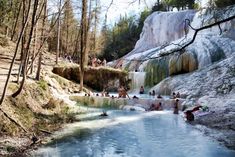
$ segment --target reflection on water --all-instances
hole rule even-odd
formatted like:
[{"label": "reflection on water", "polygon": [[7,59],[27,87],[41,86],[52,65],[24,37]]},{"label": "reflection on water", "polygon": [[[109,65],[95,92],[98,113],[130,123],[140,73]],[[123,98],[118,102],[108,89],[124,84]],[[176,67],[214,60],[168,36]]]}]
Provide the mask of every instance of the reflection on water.
[{"label": "reflection on water", "polygon": [[[83,114],[84,121],[79,123],[72,124],[60,132],[56,133],[57,140],[47,146],[41,148],[31,156],[60,157],[117,157],[185,157],[235,157],[235,152],[227,149],[220,145],[215,141],[205,136],[200,132],[184,122],[180,116],[174,115],[170,112],[154,112],[142,113],[123,111],[108,111],[109,117],[107,118],[102,118],[97,116],[100,111],[97,113],[93,112],[85,117]],[[87,118],[93,116],[97,118],[88,121]]]}]

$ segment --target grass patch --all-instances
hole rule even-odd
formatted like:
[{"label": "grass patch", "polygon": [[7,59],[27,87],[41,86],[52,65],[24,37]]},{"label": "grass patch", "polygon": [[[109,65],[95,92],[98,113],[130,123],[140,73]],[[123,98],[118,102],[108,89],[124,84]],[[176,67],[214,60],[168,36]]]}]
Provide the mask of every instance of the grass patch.
[{"label": "grass patch", "polygon": [[16,148],[12,146],[6,146],[7,153],[8,152],[15,152],[16,150]]},{"label": "grass patch", "polygon": [[41,80],[37,82],[39,83],[38,84],[41,89],[46,90],[48,89],[48,85],[46,81],[42,80]]},{"label": "grass patch", "polygon": [[5,47],[9,46],[9,44],[8,40],[4,35],[0,35],[0,46]]}]

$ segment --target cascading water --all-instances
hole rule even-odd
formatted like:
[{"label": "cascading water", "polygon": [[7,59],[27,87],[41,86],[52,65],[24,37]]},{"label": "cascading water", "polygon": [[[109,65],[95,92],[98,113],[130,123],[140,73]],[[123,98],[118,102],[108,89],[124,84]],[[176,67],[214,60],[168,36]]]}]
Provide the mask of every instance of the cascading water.
[{"label": "cascading water", "polygon": [[[136,69],[143,69],[146,73],[145,86],[152,87],[169,76],[185,73],[192,72],[198,69],[202,69],[214,63],[230,57],[235,53],[235,43],[234,39],[235,35],[235,30],[234,28],[235,20],[234,20],[221,24],[221,33],[218,26],[213,27],[199,32],[194,42],[186,48],[185,47],[184,53],[179,56],[175,55],[164,57],[159,57],[164,53],[174,50],[180,47],[177,45],[184,45],[190,41],[195,31],[190,28],[188,28],[187,36],[185,36],[184,23],[185,19],[190,19],[192,27],[199,28],[213,23],[220,20],[225,19],[235,14],[235,7],[231,6],[220,10],[204,10],[197,12],[192,10],[175,12],[156,12],[150,15],[145,21],[142,33],[133,50],[125,56],[123,58],[123,64],[126,69],[133,70],[133,66]],[[133,60],[146,60],[140,64],[136,64]],[[135,88],[135,85],[132,85],[132,89]],[[158,58],[149,60],[149,58],[154,58]],[[135,75],[131,74],[131,78]]]},{"label": "cascading water", "polygon": [[192,20],[195,14],[195,10],[185,10],[187,11],[173,12],[155,12],[152,14],[145,20],[143,29],[140,38],[137,42],[134,49],[130,54],[135,53],[139,53],[152,48],[163,45],[170,42],[178,39],[184,36],[185,35],[184,26],[184,19],[187,19]]},{"label": "cascading water", "polygon": [[135,91],[135,92],[139,90],[141,86],[144,86],[145,84],[145,79],[146,73],[144,72],[129,72],[129,78],[131,81],[131,91]]}]

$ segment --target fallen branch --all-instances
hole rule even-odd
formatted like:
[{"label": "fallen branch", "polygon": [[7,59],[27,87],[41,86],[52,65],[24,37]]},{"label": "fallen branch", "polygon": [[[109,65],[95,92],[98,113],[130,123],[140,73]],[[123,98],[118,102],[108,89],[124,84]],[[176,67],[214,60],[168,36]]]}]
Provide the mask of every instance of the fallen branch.
[{"label": "fallen branch", "polygon": [[23,127],[25,126],[23,126],[14,119],[12,118],[4,111],[2,110],[4,109],[0,108],[0,111],[12,122],[21,128],[24,132],[28,133],[28,131]]},{"label": "fallen branch", "polygon": [[39,131],[40,131],[47,134],[52,134],[52,132],[42,129],[39,129]]}]

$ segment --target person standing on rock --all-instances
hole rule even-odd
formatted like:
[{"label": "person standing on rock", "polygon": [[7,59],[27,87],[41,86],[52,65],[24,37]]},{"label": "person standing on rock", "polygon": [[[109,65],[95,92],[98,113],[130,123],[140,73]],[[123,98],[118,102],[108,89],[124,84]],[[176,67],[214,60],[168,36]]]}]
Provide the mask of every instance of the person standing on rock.
[{"label": "person standing on rock", "polygon": [[107,62],[105,58],[102,63],[102,66],[106,67]]},{"label": "person standing on rock", "polygon": [[179,99],[176,99],[174,105],[174,109],[173,113],[176,114],[178,114],[179,106],[178,108]]}]

